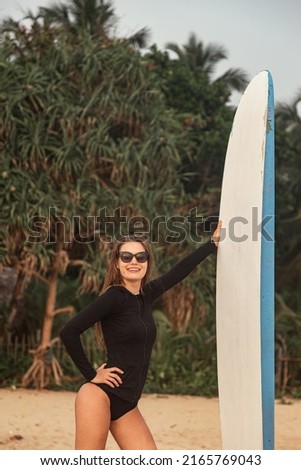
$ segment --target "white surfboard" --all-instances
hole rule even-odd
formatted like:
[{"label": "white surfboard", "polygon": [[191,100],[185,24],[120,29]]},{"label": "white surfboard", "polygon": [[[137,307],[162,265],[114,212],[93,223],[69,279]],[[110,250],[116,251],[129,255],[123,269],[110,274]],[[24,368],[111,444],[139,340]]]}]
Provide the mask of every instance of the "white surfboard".
[{"label": "white surfboard", "polygon": [[263,71],[253,78],[242,97],[235,115],[226,155],[222,186],[220,210],[220,218],[223,222],[223,232],[217,258],[217,286],[216,297],[217,319],[217,355],[219,396],[222,442],[223,449],[272,449],[274,445],[274,105],[272,77],[269,72]]}]

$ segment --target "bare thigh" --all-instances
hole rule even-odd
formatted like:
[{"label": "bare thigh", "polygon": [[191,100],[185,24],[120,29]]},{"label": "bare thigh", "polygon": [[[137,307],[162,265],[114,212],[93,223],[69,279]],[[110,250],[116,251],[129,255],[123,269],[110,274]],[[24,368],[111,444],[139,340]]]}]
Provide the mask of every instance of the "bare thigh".
[{"label": "bare thigh", "polygon": [[90,383],[87,383],[82,386],[78,392],[75,403],[76,432],[75,449],[86,450],[92,450],[105,449],[110,423],[110,404],[109,399],[105,392],[94,384]]},{"label": "bare thigh", "polygon": [[154,439],[147,425],[138,408],[136,407],[118,419],[111,422],[110,430],[121,450],[153,450],[157,449]]}]

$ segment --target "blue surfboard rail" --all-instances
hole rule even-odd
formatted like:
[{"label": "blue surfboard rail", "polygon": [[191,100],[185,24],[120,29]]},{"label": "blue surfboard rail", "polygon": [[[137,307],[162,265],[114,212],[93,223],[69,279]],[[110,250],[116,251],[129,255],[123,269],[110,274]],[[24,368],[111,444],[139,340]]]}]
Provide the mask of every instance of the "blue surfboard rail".
[{"label": "blue surfboard rail", "polygon": [[263,437],[263,449],[268,450],[274,449],[274,411],[275,389],[275,321],[274,317],[275,307],[274,295],[275,285],[275,196],[275,148],[274,141],[275,137],[274,114],[274,96],[273,81],[270,72],[268,72],[268,105],[266,137],[263,190],[263,198],[261,236],[261,293],[260,297],[261,327],[261,373],[262,395],[262,415]]}]

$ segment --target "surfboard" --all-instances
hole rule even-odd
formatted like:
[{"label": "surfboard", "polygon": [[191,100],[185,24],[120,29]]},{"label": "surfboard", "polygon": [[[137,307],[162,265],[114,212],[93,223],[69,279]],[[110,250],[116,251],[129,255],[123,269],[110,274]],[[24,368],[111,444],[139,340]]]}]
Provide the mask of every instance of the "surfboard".
[{"label": "surfboard", "polygon": [[222,445],[224,449],[274,449],[274,178],[274,104],[273,81],[270,72],[262,71],[252,79],[241,98],[235,114],[227,148],[222,184],[219,219],[223,221],[223,229],[217,257],[216,308],[217,350],[217,364],[219,399]]}]

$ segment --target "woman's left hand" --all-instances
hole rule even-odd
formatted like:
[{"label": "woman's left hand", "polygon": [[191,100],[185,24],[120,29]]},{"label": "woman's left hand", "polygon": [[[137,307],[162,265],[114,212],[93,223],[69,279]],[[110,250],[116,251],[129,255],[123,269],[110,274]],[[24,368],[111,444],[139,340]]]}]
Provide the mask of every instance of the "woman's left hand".
[{"label": "woman's left hand", "polygon": [[222,226],[222,221],[219,221],[216,229],[213,234],[212,239],[216,246],[218,246],[220,239],[221,230]]}]

